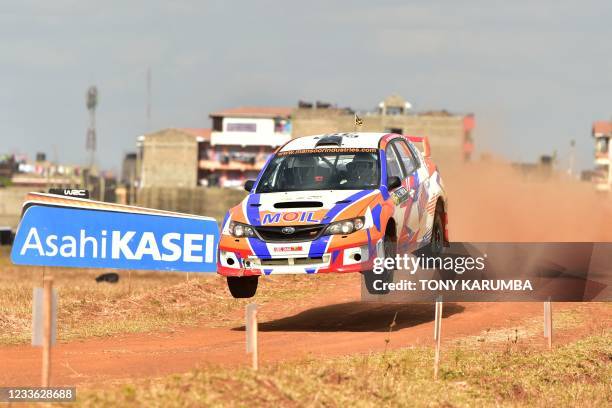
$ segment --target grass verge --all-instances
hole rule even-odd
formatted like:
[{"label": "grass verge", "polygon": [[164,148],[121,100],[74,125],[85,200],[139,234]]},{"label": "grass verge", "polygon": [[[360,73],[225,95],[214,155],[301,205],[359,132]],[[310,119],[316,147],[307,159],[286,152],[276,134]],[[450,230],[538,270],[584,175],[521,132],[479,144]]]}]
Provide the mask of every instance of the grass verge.
[{"label": "grass verge", "polygon": [[476,349],[471,350],[461,349],[459,357],[451,350],[446,351],[441,368],[441,380],[432,381],[432,350],[427,348],[414,348],[382,353],[329,360],[316,360],[270,365],[255,373],[247,368],[231,369],[215,367],[114,388],[103,391],[79,391],[77,406],[86,407],[137,406],[160,407],[207,406],[250,407],[264,406],[303,407],[313,406],[342,407],[397,406],[401,407],[426,406],[454,407],[483,406],[590,406],[594,407],[609,406],[612,402],[612,336],[610,330],[601,335],[591,336],[548,352],[516,347],[511,343],[503,350],[484,353]]}]

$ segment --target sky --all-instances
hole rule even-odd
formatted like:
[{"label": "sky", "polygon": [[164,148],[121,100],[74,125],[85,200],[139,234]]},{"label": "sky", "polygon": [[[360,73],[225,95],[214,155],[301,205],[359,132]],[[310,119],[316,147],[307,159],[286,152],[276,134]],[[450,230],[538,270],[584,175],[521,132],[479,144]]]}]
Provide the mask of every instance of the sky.
[{"label": "sky", "polygon": [[[50,159],[73,164],[86,164],[85,137],[88,121],[84,92],[93,84],[99,88],[99,104],[97,112],[98,164],[118,172],[123,154],[134,149],[136,137],[150,130],[171,127],[210,127],[209,112],[242,105],[295,106],[298,100],[321,100],[358,109],[372,109],[386,96],[396,92],[410,101],[416,110],[445,109],[459,113],[474,112],[477,122],[476,141],[479,151],[491,151],[510,160],[535,161],[541,155],[558,151],[560,167],[567,164],[571,139],[575,139],[579,168],[592,167],[593,141],[590,134],[592,121],[612,119],[612,3],[608,1],[383,1],[153,1],[24,1],[0,3],[0,153],[34,154],[42,150]],[[146,69],[152,72],[152,129],[146,129]]]}]

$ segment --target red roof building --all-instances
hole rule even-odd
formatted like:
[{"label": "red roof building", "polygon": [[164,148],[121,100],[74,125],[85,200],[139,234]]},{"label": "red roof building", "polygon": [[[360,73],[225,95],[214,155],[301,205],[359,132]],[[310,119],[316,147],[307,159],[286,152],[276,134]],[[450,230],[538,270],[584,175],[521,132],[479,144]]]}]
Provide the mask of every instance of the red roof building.
[{"label": "red roof building", "polygon": [[610,137],[612,136],[612,121],[597,121],[593,123],[592,131],[592,135],[595,137],[601,137],[605,136]]},{"label": "red roof building", "polygon": [[223,110],[212,113],[208,116],[212,118],[217,117],[229,117],[252,118],[282,118],[289,119],[294,108],[284,107],[238,107]]},{"label": "red roof building", "polygon": [[269,155],[278,147],[290,140],[292,131],[291,116],[293,109],[288,107],[238,107],[215,112],[209,115],[212,120],[212,129],[206,142],[200,144],[200,151],[198,167],[199,171],[198,175],[201,185],[229,187],[239,187],[248,179],[255,178],[264,165]]}]

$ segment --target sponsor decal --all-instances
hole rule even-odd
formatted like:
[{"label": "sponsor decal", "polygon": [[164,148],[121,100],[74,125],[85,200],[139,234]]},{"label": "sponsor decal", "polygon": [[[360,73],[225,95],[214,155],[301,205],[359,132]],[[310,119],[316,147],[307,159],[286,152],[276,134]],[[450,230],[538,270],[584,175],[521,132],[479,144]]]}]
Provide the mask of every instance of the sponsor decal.
[{"label": "sponsor decal", "polygon": [[375,148],[318,148],[314,149],[310,149],[292,150],[280,152],[275,155],[279,156],[283,156],[301,154],[306,154],[337,153],[357,153],[361,152],[370,153],[377,153],[379,149]]},{"label": "sponsor decal", "polygon": [[262,220],[262,225],[277,223],[282,222],[305,222],[318,223],[321,221],[315,218],[315,211],[303,211],[305,212],[297,211],[299,212],[268,213],[264,214]]},{"label": "sponsor decal", "polygon": [[393,191],[391,195],[393,202],[397,205],[405,201],[409,198],[410,194],[406,188],[402,186]]},{"label": "sponsor decal", "polygon": [[275,247],[273,250],[273,252],[278,252],[282,253],[287,252],[293,252],[302,251],[303,249],[304,248],[300,245],[296,245],[298,246],[291,246]]},{"label": "sponsor decal", "polygon": [[12,263],[26,265],[153,270],[208,272],[216,272],[216,261],[219,236],[216,221],[200,217],[182,217],[142,214],[35,205],[26,209],[18,229],[11,255]]},{"label": "sponsor decal", "polygon": [[56,188],[53,188],[49,189],[49,194],[64,196],[76,197],[80,198],[89,199],[90,197],[89,191],[84,189],[66,189]]}]

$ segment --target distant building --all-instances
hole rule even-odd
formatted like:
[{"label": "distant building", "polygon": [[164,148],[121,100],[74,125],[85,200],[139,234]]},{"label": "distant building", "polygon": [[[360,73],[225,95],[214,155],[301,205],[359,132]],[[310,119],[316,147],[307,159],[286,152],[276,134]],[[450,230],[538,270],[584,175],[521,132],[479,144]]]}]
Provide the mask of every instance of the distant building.
[{"label": "distant building", "polygon": [[[399,95],[391,95],[381,102],[376,110],[357,113],[363,119],[363,124],[360,130],[366,132],[390,132],[402,134],[423,135],[428,136],[434,155],[449,155],[460,157],[465,148],[473,143],[473,137],[472,132],[475,126],[475,119],[473,115],[454,114],[444,110],[416,113],[412,111],[412,105]],[[350,132],[355,130],[354,116],[355,112],[349,108],[341,108],[319,102],[313,104],[305,102],[300,102],[297,109],[292,112],[293,137],[323,133],[338,132]]]},{"label": "distant building", "polygon": [[217,185],[225,187],[234,187],[242,185],[245,180],[255,178],[264,165],[269,155],[277,148],[291,139],[292,131],[292,125],[291,116],[293,109],[286,107],[240,107],[211,113],[212,129],[209,142],[200,145],[199,170],[200,184],[210,186]]},{"label": "distant building", "polygon": [[13,170],[10,179],[10,185],[17,186],[31,187],[35,189],[46,189],[52,187],[62,188],[77,187],[83,182],[83,171],[80,167],[56,163],[46,160],[46,154],[40,152],[36,154],[36,161],[30,161],[26,156],[18,157],[13,157]]},{"label": "distant building", "polygon": [[198,155],[198,137],[192,130],[169,128],[144,135],[142,143],[142,173],[139,187],[191,187],[197,185],[198,171],[197,167]]},{"label": "distant building", "polygon": [[13,176],[13,174],[17,172],[18,165],[15,159],[14,155],[0,155],[0,186],[2,186],[10,183],[10,181]]},{"label": "distant building", "polygon": [[[139,137],[142,159],[140,166],[142,173],[139,187],[184,187],[207,186],[236,187],[243,185],[245,180],[256,178],[270,154],[293,137],[336,132],[351,132],[355,130],[354,111],[349,108],[341,108],[319,101],[312,103],[300,101],[297,107],[240,107],[218,111],[210,114],[213,128],[174,128],[162,130]],[[361,131],[388,132],[428,136],[434,153],[438,157],[447,153],[459,158],[467,145],[472,143],[472,131],[475,125],[474,116],[453,114],[443,110],[420,113],[412,113],[411,106],[401,96],[393,95],[381,102],[375,110],[358,113],[364,122]],[[123,178],[129,177],[124,166]],[[138,157],[129,159],[138,162]]]},{"label": "distant building", "polygon": [[598,190],[607,191],[611,190],[612,180],[612,168],[610,167],[612,154],[610,147],[612,136],[612,121],[597,121],[593,123],[592,130],[592,135],[595,140],[595,155],[594,159],[595,169],[591,179],[595,183]]},{"label": "distant building", "polygon": [[121,177],[120,182],[127,186],[131,186],[136,181],[138,177],[137,172],[137,159],[138,161],[137,153],[133,152],[125,154],[122,164]]},{"label": "distant building", "polygon": [[[139,153],[133,152],[125,154],[122,162],[120,179],[115,192],[117,199],[117,203],[122,204],[131,204],[135,202],[137,185],[140,174],[138,173],[139,165]],[[141,154],[141,148],[140,143],[137,148]]]}]

